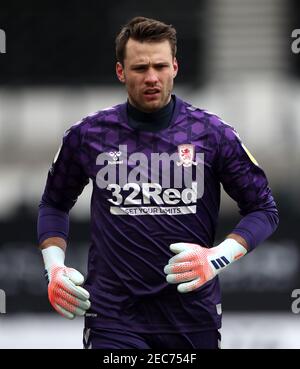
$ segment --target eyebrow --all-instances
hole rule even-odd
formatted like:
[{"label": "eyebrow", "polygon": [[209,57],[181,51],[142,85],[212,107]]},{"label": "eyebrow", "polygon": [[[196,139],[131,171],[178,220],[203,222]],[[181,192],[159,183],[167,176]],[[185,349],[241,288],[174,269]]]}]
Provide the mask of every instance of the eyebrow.
[{"label": "eyebrow", "polygon": [[[151,64],[148,63],[135,63],[137,64],[133,64],[132,63],[131,68],[133,68],[147,67]],[[165,61],[160,61],[162,62],[158,62],[152,63],[153,66],[169,66],[170,64],[169,62]]]}]

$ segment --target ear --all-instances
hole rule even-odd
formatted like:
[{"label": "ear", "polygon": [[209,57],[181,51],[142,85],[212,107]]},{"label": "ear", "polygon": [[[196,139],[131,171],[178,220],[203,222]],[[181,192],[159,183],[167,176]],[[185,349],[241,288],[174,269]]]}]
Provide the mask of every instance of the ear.
[{"label": "ear", "polygon": [[176,57],[174,57],[173,64],[174,74],[173,72],[173,77],[174,79],[177,75],[178,71],[178,63]]},{"label": "ear", "polygon": [[116,73],[118,78],[121,83],[125,83],[125,80],[124,69],[121,63],[119,62],[117,62],[116,65]]}]

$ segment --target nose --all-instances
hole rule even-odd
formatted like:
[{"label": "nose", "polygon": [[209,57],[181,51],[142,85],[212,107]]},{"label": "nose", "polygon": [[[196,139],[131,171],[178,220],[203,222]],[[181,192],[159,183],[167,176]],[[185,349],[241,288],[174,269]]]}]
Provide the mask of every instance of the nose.
[{"label": "nose", "polygon": [[155,84],[158,82],[158,77],[156,73],[153,69],[149,69],[146,74],[145,79],[145,83],[148,84],[154,85]]}]

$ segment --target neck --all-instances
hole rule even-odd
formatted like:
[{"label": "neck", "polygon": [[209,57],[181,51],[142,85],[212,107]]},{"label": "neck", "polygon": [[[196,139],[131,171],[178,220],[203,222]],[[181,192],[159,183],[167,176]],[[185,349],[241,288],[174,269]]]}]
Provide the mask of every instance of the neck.
[{"label": "neck", "polygon": [[173,103],[172,99],[170,99],[170,101],[163,107],[155,111],[150,112],[146,112],[141,110],[136,107],[128,100],[127,107],[128,105],[128,112],[130,116],[134,119],[145,122],[152,122],[158,119],[158,120],[162,118],[169,113],[170,108]]},{"label": "neck", "polygon": [[174,102],[172,97],[168,104],[156,111],[147,113],[142,111],[133,106],[128,100],[127,105],[127,111],[129,119],[129,123],[131,127],[136,128],[143,130],[156,131],[167,127],[171,119],[173,112]]}]

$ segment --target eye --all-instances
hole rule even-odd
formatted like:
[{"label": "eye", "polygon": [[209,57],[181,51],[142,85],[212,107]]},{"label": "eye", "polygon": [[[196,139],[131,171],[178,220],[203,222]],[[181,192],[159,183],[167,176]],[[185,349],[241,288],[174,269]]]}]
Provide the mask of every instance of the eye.
[{"label": "eye", "polygon": [[110,156],[114,156],[114,152],[110,152],[109,154]]},{"label": "eye", "polygon": [[156,67],[156,69],[161,70],[168,67],[168,65],[166,64],[158,64]]},{"label": "eye", "polygon": [[119,151],[117,152],[116,153],[117,156],[121,156],[121,152]]},{"label": "eye", "polygon": [[142,72],[146,70],[146,67],[144,66],[136,66],[138,67],[134,67],[133,69],[138,72]]}]

